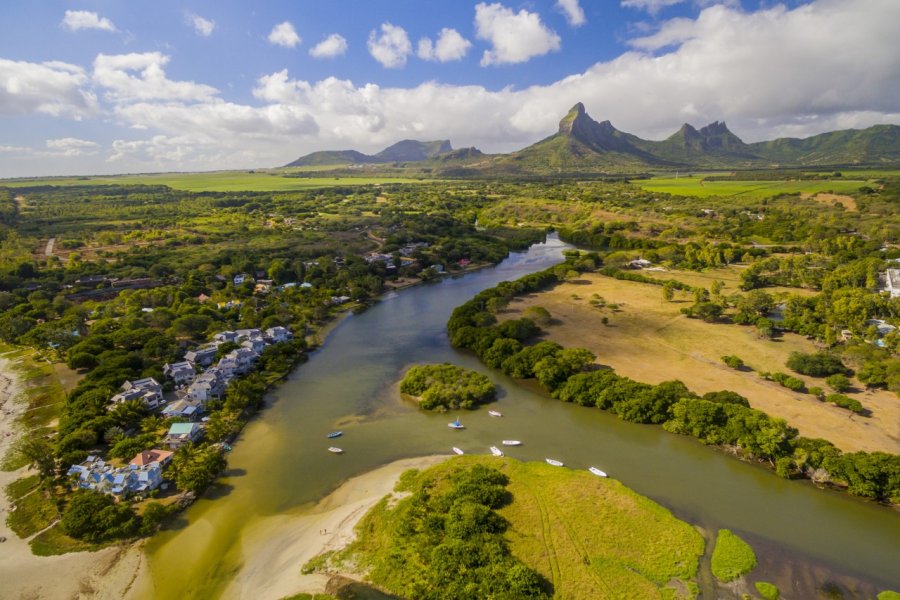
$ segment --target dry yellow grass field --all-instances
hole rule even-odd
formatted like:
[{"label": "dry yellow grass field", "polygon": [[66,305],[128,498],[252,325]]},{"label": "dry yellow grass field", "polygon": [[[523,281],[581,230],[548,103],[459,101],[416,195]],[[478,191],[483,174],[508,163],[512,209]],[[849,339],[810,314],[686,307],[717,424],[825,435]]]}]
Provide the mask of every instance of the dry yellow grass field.
[{"label": "dry yellow grass field", "polygon": [[[529,306],[544,306],[555,320],[547,329],[546,337],[567,347],[586,347],[597,355],[597,362],[635,380],[654,384],[677,378],[699,394],[723,389],[737,392],[748,398],[752,407],[784,419],[804,436],[825,438],[845,451],[875,451],[900,452],[900,400],[892,392],[880,391],[853,394],[872,415],[864,417],[818,400],[809,394],[795,393],[750,371],[736,371],[725,366],[719,358],[724,355],[738,355],[749,366],[759,372],[788,371],[784,364],[792,351],[814,352],[816,348],[812,342],[800,336],[788,333],[776,340],[759,339],[754,328],[727,324],[710,324],[680,315],[680,309],[691,304],[687,294],[678,292],[674,302],[664,302],[660,286],[619,280],[595,274],[586,274],[577,281],[560,284],[556,288],[513,301],[500,318],[516,318]],[[595,294],[619,308],[597,308],[590,303]],[[824,381],[791,373],[811,385],[825,388]],[[689,279],[683,272],[659,273],[664,278]],[[728,294],[734,289],[734,280],[726,283],[723,293]],[[601,324],[602,317],[608,317],[608,325]]]}]

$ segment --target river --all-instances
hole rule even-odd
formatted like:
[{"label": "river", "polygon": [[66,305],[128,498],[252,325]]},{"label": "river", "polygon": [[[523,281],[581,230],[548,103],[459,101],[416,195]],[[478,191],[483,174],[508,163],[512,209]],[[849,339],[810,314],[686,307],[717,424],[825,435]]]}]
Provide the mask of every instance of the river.
[{"label": "river", "polygon": [[[566,246],[554,236],[522,253],[514,253],[499,265],[463,276],[388,294],[369,310],[345,318],[316,352],[270,395],[268,408],[246,427],[229,458],[229,472],[214,489],[212,498],[201,499],[185,512],[176,528],[159,533],[147,546],[150,589],[139,590],[139,597],[213,598],[219,596],[241,563],[241,530],[270,515],[303,510],[350,477],[403,457],[449,453],[451,446],[482,453],[502,439],[521,439],[525,445],[509,449],[508,455],[525,460],[560,459],[573,468],[600,467],[632,489],[663,504],[678,516],[709,530],[727,527],[790,553],[800,553],[820,563],[889,588],[900,589],[900,519],[895,512],[837,493],[782,479],[760,467],[736,460],[685,437],[668,434],[658,427],[626,423],[602,411],[559,403],[480,364],[476,358],[449,347],[445,326],[451,310],[484,289],[558,263]],[[501,396],[495,407],[505,415],[500,419],[488,417],[486,409],[460,413],[465,431],[448,430],[448,415],[425,413],[400,400],[396,385],[405,369],[413,363],[447,361],[484,372],[501,387]],[[338,443],[346,452],[339,456],[328,453],[327,432],[337,429],[345,431]]]}]

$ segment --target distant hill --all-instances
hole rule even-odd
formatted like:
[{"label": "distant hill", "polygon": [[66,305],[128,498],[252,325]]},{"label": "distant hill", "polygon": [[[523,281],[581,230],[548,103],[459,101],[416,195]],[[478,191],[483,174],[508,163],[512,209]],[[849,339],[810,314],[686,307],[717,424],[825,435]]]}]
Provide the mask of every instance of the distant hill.
[{"label": "distant hill", "polygon": [[422,142],[414,140],[402,140],[376,154],[374,158],[379,159],[378,162],[397,162],[420,161],[428,159],[442,153],[446,153],[454,150],[448,140],[443,140],[427,142]]},{"label": "distant hill", "polygon": [[782,138],[766,142],[758,142],[747,146],[751,151],[764,157],[772,163],[787,164],[796,164],[804,166],[855,164],[877,165],[883,163],[897,163],[900,159],[900,125],[876,125],[862,130],[844,130],[825,133],[803,139],[793,138]]},{"label": "distant hill", "polygon": [[802,139],[785,138],[772,141],[746,144],[723,123],[717,121],[698,129],[687,123],[667,139],[659,141],[645,140],[617,129],[608,121],[598,122],[589,117],[582,103],[578,103],[561,119],[557,133],[521,150],[470,166],[467,170],[495,174],[533,174],[618,172],[660,168],[743,168],[863,165],[900,164],[900,127],[893,125],[878,125],[862,130],[837,131]]},{"label": "distant hill", "polygon": [[374,155],[369,155],[353,150],[331,151],[317,151],[302,157],[284,166],[288,167],[333,165],[344,164],[368,164],[423,161],[442,153],[449,152],[453,150],[449,140],[442,140],[425,142],[414,140],[403,140],[388,147]]},{"label": "distant hill", "polygon": [[900,165],[900,125],[876,125],[866,129],[829,132],[803,139],[785,138],[748,144],[728,129],[726,123],[717,121],[698,129],[686,123],[675,133],[662,141],[652,141],[618,130],[608,121],[597,122],[588,115],[583,104],[579,102],[562,118],[556,133],[530,146],[509,154],[486,155],[476,148],[453,149],[448,140],[429,141],[403,140],[374,155],[368,155],[352,150],[315,152],[298,159],[286,166],[309,166],[402,163],[418,163],[433,174],[458,177],[501,175],[532,175],[622,173],[665,168],[706,168],[729,169],[781,167],[831,167],[855,165]]}]

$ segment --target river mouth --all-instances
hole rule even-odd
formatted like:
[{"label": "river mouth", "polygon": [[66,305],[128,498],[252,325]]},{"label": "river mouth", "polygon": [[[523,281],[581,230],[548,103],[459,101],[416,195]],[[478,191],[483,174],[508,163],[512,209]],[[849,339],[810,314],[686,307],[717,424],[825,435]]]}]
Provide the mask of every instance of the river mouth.
[{"label": "river mouth", "polygon": [[[350,478],[401,458],[450,453],[453,445],[469,453],[485,453],[503,439],[522,439],[523,446],[508,449],[511,456],[523,460],[560,459],[573,468],[599,467],[638,492],[668,507],[674,514],[708,530],[728,528],[755,536],[790,555],[807,556],[832,568],[887,587],[900,588],[900,543],[900,520],[895,512],[837,493],[780,479],[766,469],[738,461],[689,439],[664,432],[661,428],[626,423],[603,411],[564,404],[482,365],[475,357],[449,347],[445,325],[453,309],[483,289],[560,263],[566,245],[552,235],[545,243],[512,255],[500,265],[434,284],[392,292],[364,312],[347,316],[332,330],[323,346],[271,393],[268,408],[244,429],[229,458],[229,474],[216,487],[226,490],[217,499],[201,499],[184,514],[181,527],[160,533],[146,545],[150,572],[140,597],[219,598],[242,564],[242,532],[268,517],[301,512]],[[426,413],[400,399],[396,385],[409,365],[425,362],[449,362],[487,374],[503,391],[492,407],[504,413],[503,419],[490,418],[486,408],[458,413],[466,430],[448,430],[446,414]],[[328,453],[327,432],[342,429],[341,456]]]}]

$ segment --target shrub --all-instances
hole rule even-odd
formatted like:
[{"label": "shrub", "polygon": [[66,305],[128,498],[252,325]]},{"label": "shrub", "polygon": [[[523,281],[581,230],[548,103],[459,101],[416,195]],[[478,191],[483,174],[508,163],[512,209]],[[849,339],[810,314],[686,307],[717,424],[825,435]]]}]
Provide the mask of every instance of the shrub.
[{"label": "shrub", "polygon": [[780,593],[778,587],[773,584],[763,581],[755,582],[755,587],[761,597],[767,600],[778,600]]},{"label": "shrub", "polygon": [[842,374],[834,374],[826,378],[827,385],[837,392],[845,392],[851,388],[850,382],[847,376]]},{"label": "shrub", "polygon": [[818,352],[810,354],[806,354],[801,352],[792,352],[786,363],[787,367],[799,373],[816,377],[823,377],[836,374],[849,375],[853,372],[843,365],[839,357],[826,352]]},{"label": "shrub", "polygon": [[712,572],[716,578],[723,582],[729,582],[749,572],[756,566],[757,562],[755,554],[749,545],[729,530],[721,528],[718,532],[712,557],[711,566]]},{"label": "shrub", "polygon": [[739,357],[735,355],[726,355],[721,357],[721,360],[729,367],[733,369],[742,369],[745,365],[744,361]]},{"label": "shrub", "polygon": [[801,391],[805,389],[805,384],[803,381],[784,373],[777,372],[770,375],[771,379],[783,386],[793,391]]},{"label": "shrub", "polygon": [[836,405],[842,408],[845,408],[855,413],[861,413],[865,410],[862,405],[858,400],[849,397],[843,394],[836,393],[830,394],[825,397],[825,401]]}]

